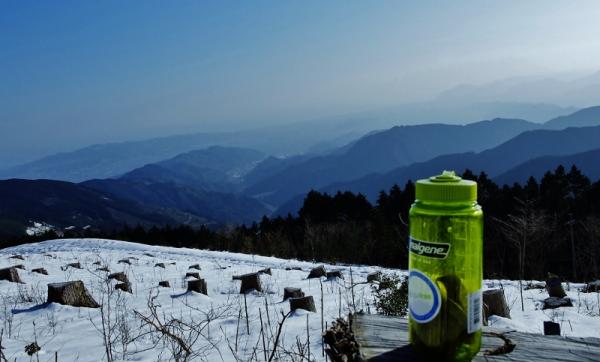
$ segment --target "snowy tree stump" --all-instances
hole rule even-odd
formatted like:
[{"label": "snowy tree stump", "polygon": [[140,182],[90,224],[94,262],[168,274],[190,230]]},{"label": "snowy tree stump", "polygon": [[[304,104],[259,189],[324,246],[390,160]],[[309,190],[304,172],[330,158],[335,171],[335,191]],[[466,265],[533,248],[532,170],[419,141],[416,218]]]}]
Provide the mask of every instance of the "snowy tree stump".
[{"label": "snowy tree stump", "polygon": [[168,281],[160,281],[158,284],[159,287],[163,287],[170,288],[170,282]]},{"label": "snowy tree stump", "polygon": [[600,292],[600,280],[598,280],[591,282],[587,283],[585,287],[581,290],[581,292],[586,293]]},{"label": "snowy tree stump", "polygon": [[82,269],[80,262],[73,262],[75,263],[70,263],[61,268],[61,270],[66,271],[69,267],[77,269]]},{"label": "snowy tree stump", "polygon": [[525,284],[524,290],[538,289],[541,290],[546,288],[546,287],[545,283],[541,282],[531,283],[533,282],[531,282],[526,285]]},{"label": "snowy tree stump", "polygon": [[307,279],[318,278],[325,276],[326,276],[327,273],[324,266],[320,266],[312,269],[307,277]]},{"label": "snowy tree stump", "polygon": [[378,271],[377,272],[373,272],[368,274],[367,277],[367,282],[369,283],[376,282],[380,281],[382,273]]},{"label": "snowy tree stump", "polygon": [[[343,321],[347,326],[348,334],[341,330],[330,329],[325,333],[326,353],[331,357],[329,361],[338,361],[338,356],[346,361],[396,362],[401,361],[421,362],[431,360],[425,358],[420,354],[409,344],[408,319],[400,317],[393,317],[374,314],[357,314],[349,315],[350,323]],[[547,362],[551,361],[572,362],[597,361],[600,354],[600,339],[592,337],[584,338],[553,336],[545,336],[541,334],[531,334],[485,327],[482,331],[481,346],[479,353],[473,358],[473,362],[506,361]]]},{"label": "snowy tree stump", "polygon": [[47,303],[56,303],[78,307],[98,308],[100,306],[89,293],[85,287],[83,281],[69,281],[71,282],[55,283],[48,284],[48,292]]},{"label": "snowy tree stump", "polygon": [[493,289],[491,290],[487,290],[482,293],[483,305],[483,321],[487,326],[488,316],[495,315],[501,317],[507,318],[511,318],[510,314],[510,310],[507,304],[503,289]]},{"label": "snowy tree stump", "polygon": [[562,286],[561,279],[557,276],[552,276],[547,280],[546,281],[546,289],[550,297],[562,298],[566,296],[566,294]]},{"label": "snowy tree stump", "polygon": [[187,287],[187,291],[200,293],[205,295],[209,295],[207,293],[207,284],[205,280],[203,279],[199,279],[195,280],[192,280],[188,281]]},{"label": "snowy tree stump", "polygon": [[198,272],[187,272],[185,276],[185,278],[190,277],[197,278],[195,279],[200,279],[200,276]]},{"label": "snowy tree stump", "polygon": [[132,293],[131,284],[128,282],[122,282],[124,283],[119,283],[115,285],[115,289],[118,290],[120,290],[124,292]]},{"label": "snowy tree stump", "polygon": [[572,307],[572,301],[567,297],[562,298],[554,297],[549,297],[544,300],[542,310],[549,309],[554,309],[562,307]]},{"label": "snowy tree stump", "polygon": [[19,275],[17,269],[13,267],[8,267],[10,268],[6,268],[0,269],[0,280],[6,280],[10,282],[19,283],[23,283],[23,281],[21,280]]},{"label": "snowy tree stump", "polygon": [[336,270],[334,271],[330,271],[326,273],[326,276],[327,280],[332,280],[337,278],[342,279],[344,279],[343,275],[341,270]]},{"label": "snowy tree stump", "polygon": [[192,264],[194,265],[190,265],[188,268],[188,269],[192,269],[201,270],[201,266],[200,268],[199,264]]},{"label": "snowy tree stump", "polygon": [[118,272],[110,274],[109,273],[108,278],[109,280],[113,279],[123,283],[128,283],[129,281],[127,275],[123,272]]},{"label": "snowy tree stump", "polygon": [[240,275],[241,285],[240,290],[240,294],[245,294],[253,290],[260,292],[262,291],[261,283],[260,281],[260,277],[258,273],[252,273],[248,274]]},{"label": "snowy tree stump", "polygon": [[48,275],[48,273],[46,269],[42,268],[34,268],[36,269],[32,269],[32,272],[45,275]]},{"label": "snowy tree stump", "polygon": [[165,269],[165,264],[163,263],[157,263],[153,266],[155,267],[159,267]]},{"label": "snowy tree stump", "polygon": [[294,298],[289,298],[290,310],[294,311],[298,309],[301,309],[312,312],[316,312],[316,309],[313,297],[311,296],[304,296],[306,297]]},{"label": "snowy tree stump", "polygon": [[304,292],[299,288],[291,287],[286,287],[284,288],[284,292],[283,299],[284,301],[290,298],[300,298],[305,296]]}]

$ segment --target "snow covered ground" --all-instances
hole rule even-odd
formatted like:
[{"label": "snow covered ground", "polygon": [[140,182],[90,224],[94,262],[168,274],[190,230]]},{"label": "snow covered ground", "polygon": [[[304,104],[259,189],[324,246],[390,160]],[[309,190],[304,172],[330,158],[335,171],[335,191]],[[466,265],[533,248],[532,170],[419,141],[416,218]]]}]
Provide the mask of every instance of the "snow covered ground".
[{"label": "snow covered ground", "polygon": [[[344,280],[323,281],[323,308],[321,308],[321,285],[317,279],[306,280],[309,270],[321,264],[234,253],[152,246],[120,241],[91,239],[49,240],[0,250],[0,268],[22,263],[28,270],[18,270],[25,285],[0,281],[0,327],[3,331],[4,352],[9,361],[30,361],[23,348],[35,340],[41,347],[39,361],[53,361],[56,351],[59,361],[97,361],[106,360],[102,329],[102,311],[111,318],[112,338],[114,360],[159,361],[173,360],[172,354],[178,345],[170,338],[162,338],[142,321],[142,316],[150,317],[149,298],[154,295],[158,322],[180,327],[184,338],[195,354],[192,360],[231,361],[264,360],[270,356],[277,333],[278,323],[289,310],[289,304],[282,301],[284,287],[298,287],[313,297],[318,313],[298,311],[290,315],[283,325],[277,354],[273,360],[301,360],[297,354],[307,354],[309,342],[311,360],[322,361],[321,330],[321,310],[323,310],[323,323],[332,321],[354,309],[374,313],[370,284],[362,283],[354,287],[354,303],[350,289],[350,266],[324,265],[327,270],[343,270]],[[544,320],[553,320],[561,324],[563,336],[600,336],[599,297],[597,293],[580,293],[581,284],[564,285],[575,307],[542,312],[538,304],[548,295],[542,290],[524,290],[524,313],[521,309],[517,282],[502,280],[485,280],[484,285],[490,288],[504,287],[513,319],[491,317],[493,327],[542,334]],[[82,279],[94,298],[112,309],[77,308],[56,304],[44,305],[48,283]],[[248,328],[246,324],[244,298],[239,293],[240,282],[232,280],[232,276],[272,268],[272,275],[260,275],[264,293],[247,294]],[[113,272],[125,271],[132,285],[133,293],[112,292],[114,283],[107,285],[103,283],[106,273],[96,270],[98,261]],[[208,296],[185,292],[184,276],[192,264],[200,264],[200,276],[208,283]],[[351,266],[354,283],[364,282],[368,273],[375,271],[403,274],[403,271],[365,266]],[[78,260],[84,269],[60,268]],[[157,288],[158,281],[170,281],[171,288]],[[33,273],[31,269],[45,267],[49,275]],[[23,255],[26,260],[8,259],[15,254]],[[131,265],[118,262],[130,256]],[[155,267],[155,263],[165,263],[165,268]],[[170,331],[177,335],[177,328],[171,327]],[[303,270],[285,270],[295,267]]]}]

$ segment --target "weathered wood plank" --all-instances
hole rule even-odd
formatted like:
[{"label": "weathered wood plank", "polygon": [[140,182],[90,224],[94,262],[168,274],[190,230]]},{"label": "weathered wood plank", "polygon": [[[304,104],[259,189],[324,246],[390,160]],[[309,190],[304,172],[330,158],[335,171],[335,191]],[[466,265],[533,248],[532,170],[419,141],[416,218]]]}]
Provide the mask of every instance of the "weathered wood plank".
[{"label": "weathered wood plank", "polygon": [[[567,361],[600,361],[600,338],[577,338],[552,336],[502,331],[484,326],[481,351],[474,360],[479,361],[525,361],[530,362]],[[365,360],[382,362],[391,361],[422,361],[408,343],[408,321],[404,318],[397,318],[378,315],[353,315],[352,328],[355,338],[359,345],[361,355]],[[504,341],[498,335],[506,337],[516,345],[513,351],[507,354],[490,356],[485,353],[494,350],[503,345]]]}]

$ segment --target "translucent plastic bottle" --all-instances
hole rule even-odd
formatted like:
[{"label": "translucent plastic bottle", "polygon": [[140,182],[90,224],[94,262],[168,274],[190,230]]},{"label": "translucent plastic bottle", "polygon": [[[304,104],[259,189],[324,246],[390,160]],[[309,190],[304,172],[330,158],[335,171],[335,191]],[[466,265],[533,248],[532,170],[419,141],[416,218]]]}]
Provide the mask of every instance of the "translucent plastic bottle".
[{"label": "translucent plastic bottle", "polygon": [[475,182],[461,179],[451,171],[444,171],[441,175],[418,181],[416,185],[416,199],[410,210],[409,271],[409,337],[412,345],[431,360],[458,361],[469,361],[479,352],[481,341],[481,308],[483,228],[483,214],[481,208],[477,203],[477,186]]}]

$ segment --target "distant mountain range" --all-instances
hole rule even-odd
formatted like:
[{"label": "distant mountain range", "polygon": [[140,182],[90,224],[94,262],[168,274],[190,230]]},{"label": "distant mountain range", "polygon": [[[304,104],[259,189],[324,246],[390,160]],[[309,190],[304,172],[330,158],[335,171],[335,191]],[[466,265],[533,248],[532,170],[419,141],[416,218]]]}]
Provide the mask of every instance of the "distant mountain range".
[{"label": "distant mountain range", "polygon": [[171,158],[183,153],[214,146],[221,146],[251,148],[267,154],[276,155],[290,155],[309,151],[319,153],[334,149],[359,137],[361,133],[356,131],[358,122],[352,121],[344,122],[338,121],[333,124],[323,124],[315,122],[288,124],[242,131],[230,132],[199,133],[164,137],[140,141],[102,144],[95,145],[69,152],[59,153],[0,171],[0,179],[16,178],[31,179],[50,179],[79,182],[91,179],[118,177],[134,169]]},{"label": "distant mountain range", "polygon": [[[563,130],[537,130],[525,132],[494,148],[478,153],[471,152],[445,155],[437,157],[425,162],[415,163],[411,165],[398,168],[383,174],[373,174],[348,182],[335,183],[320,189],[332,193],[338,190],[364,193],[369,199],[375,200],[380,190],[388,190],[395,184],[402,186],[408,181],[425,178],[439,173],[443,170],[451,169],[461,174],[466,168],[476,173],[485,172],[492,177],[507,183],[523,180],[523,175],[527,173],[525,163],[530,162],[548,167],[543,171],[552,170],[558,166],[561,161],[567,161],[567,157],[561,157],[595,150],[600,148],[600,126],[594,127],[570,128]],[[295,209],[298,205],[298,198],[294,198],[280,208],[280,212],[286,213]],[[594,153],[569,158],[573,160],[584,159],[588,162],[588,157]],[[547,155],[554,155],[543,162],[539,158]],[[594,168],[593,164],[586,163],[587,169]],[[592,175],[599,173],[595,171]]]},{"label": "distant mountain range", "polygon": [[209,220],[174,209],[170,210],[142,205],[79,185],[67,182],[47,180],[26,180],[13,179],[0,181],[0,235],[6,236],[22,234],[27,226],[34,222],[43,222],[54,226],[59,229],[70,228],[80,229],[89,227],[93,228],[112,229],[121,227],[126,224],[148,226],[169,224],[173,225],[184,224],[199,226],[208,222]]},{"label": "distant mountain range", "polygon": [[[518,119],[496,119],[463,125],[431,124],[395,127],[381,131],[374,131],[337,147],[324,147],[319,154],[299,154],[289,157],[268,156],[268,152],[251,148],[224,146],[199,147],[125,170],[124,166],[136,159],[135,163],[193,145],[199,135],[176,139],[172,138],[139,143],[137,148],[132,144],[123,144],[121,148],[103,148],[84,157],[78,152],[70,162],[68,157],[51,160],[41,168],[32,167],[26,171],[35,173],[43,169],[59,174],[71,166],[70,176],[90,174],[86,170],[115,175],[111,178],[94,179],[76,184],[67,182],[15,180],[2,181],[0,226],[21,227],[31,221],[54,223],[61,227],[90,225],[101,227],[113,227],[122,223],[148,225],[186,223],[219,225],[252,222],[274,211],[278,214],[297,211],[306,193],[312,189],[333,193],[339,190],[361,192],[374,201],[379,191],[438,173],[445,169],[484,171],[497,181],[508,183],[523,181],[531,175],[539,177],[559,164],[568,167],[574,163],[593,179],[599,177],[600,169],[597,160],[600,155],[600,107],[591,107],[540,124]],[[133,154],[124,162],[118,163],[119,155],[130,150]],[[82,171],[79,167],[85,159],[89,162]],[[106,171],[112,163],[112,171]],[[144,155],[145,150],[153,156]]]},{"label": "distant mountain range", "polygon": [[170,159],[156,163],[146,165],[128,172],[119,178],[121,180],[150,181],[150,182],[171,183],[193,187],[197,189],[206,191],[233,192],[239,191],[244,180],[244,176],[254,168],[258,163],[264,159],[265,155],[261,152],[250,149],[218,146],[213,146],[206,149],[192,151],[178,155]]},{"label": "distant mountain range", "polygon": [[366,136],[355,142],[342,153],[315,157],[292,164],[271,176],[248,187],[245,191],[248,195],[264,195],[260,198],[270,204],[279,205],[296,195],[306,193],[312,188],[320,188],[335,182],[348,181],[373,173],[383,173],[398,167],[424,161],[443,154],[470,151],[480,151],[491,145],[496,145],[527,130],[536,129],[538,125],[523,120],[503,119],[497,119],[490,121],[483,121],[463,126],[438,124],[396,127]]},{"label": "distant mountain range", "polygon": [[513,102],[517,100],[524,103],[542,103],[560,105],[569,105],[577,107],[586,107],[596,104],[600,104],[600,71],[593,74],[572,79],[560,79],[544,77],[517,77],[476,85],[470,85],[466,84],[457,86],[442,93],[436,98],[436,102],[447,103],[462,103],[468,100],[472,103],[483,102]]}]

